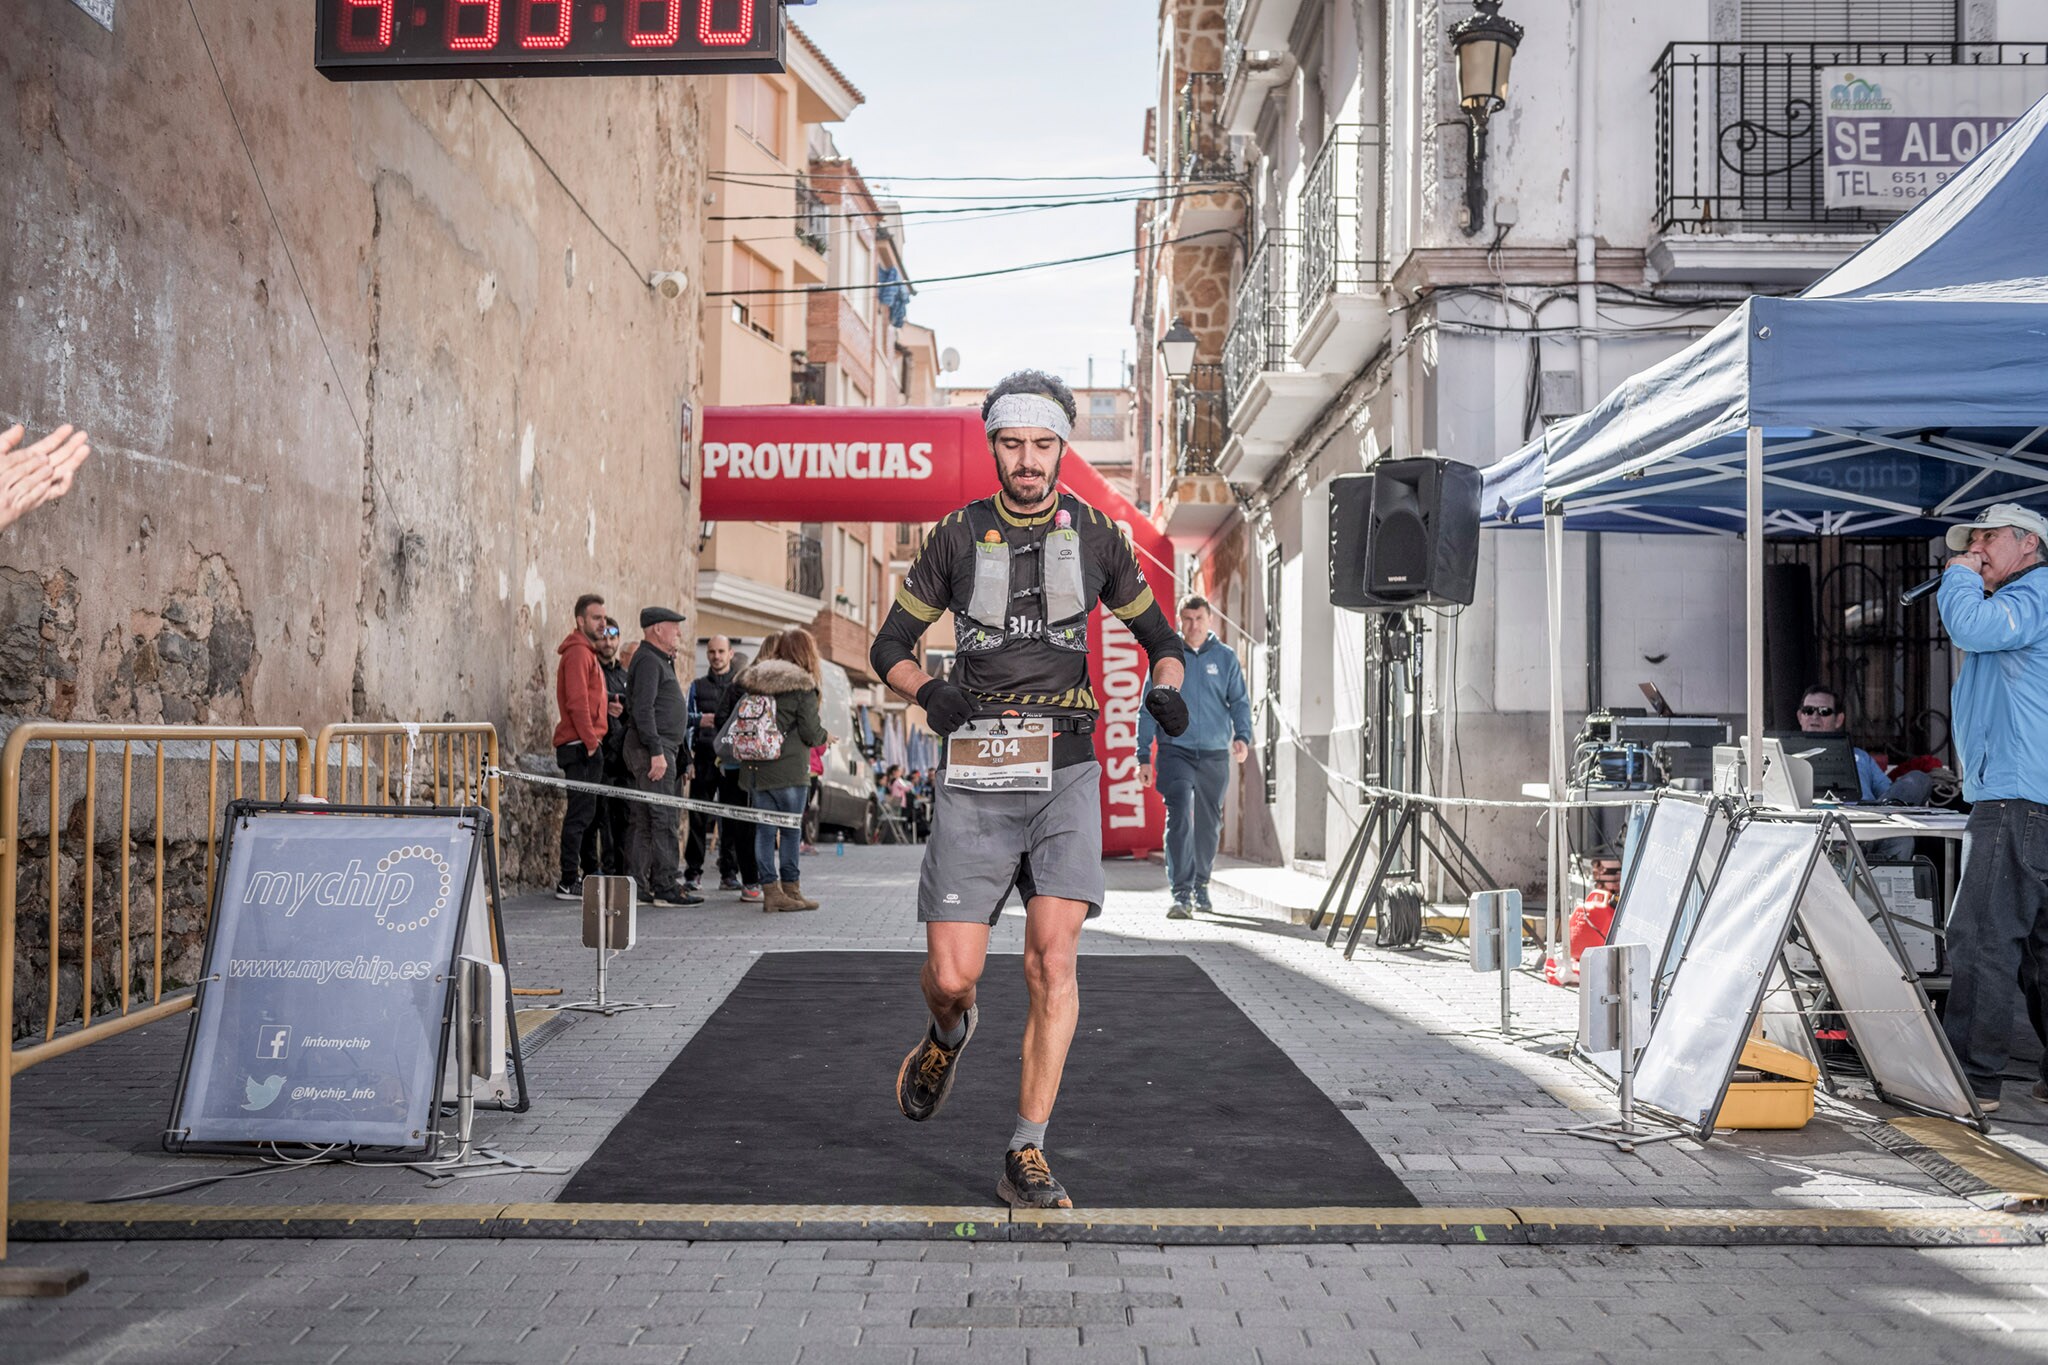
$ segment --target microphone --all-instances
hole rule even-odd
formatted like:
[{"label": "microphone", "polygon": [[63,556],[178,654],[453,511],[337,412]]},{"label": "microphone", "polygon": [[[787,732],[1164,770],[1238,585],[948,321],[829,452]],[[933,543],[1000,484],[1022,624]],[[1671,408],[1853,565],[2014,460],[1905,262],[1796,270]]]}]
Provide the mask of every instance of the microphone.
[{"label": "microphone", "polygon": [[1898,601],[1901,607],[1910,606],[1922,598],[1927,596],[1937,589],[1942,581],[1940,574],[1900,594]]}]

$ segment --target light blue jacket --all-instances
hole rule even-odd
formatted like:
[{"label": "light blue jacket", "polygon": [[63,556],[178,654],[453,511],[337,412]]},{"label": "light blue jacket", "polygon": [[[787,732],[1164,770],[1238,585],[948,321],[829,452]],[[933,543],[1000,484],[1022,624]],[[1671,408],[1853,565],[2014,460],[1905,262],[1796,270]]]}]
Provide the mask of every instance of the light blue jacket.
[{"label": "light blue jacket", "polygon": [[1858,746],[1851,750],[1859,778],[1861,802],[1880,802],[1888,797],[1893,784],[1891,779],[1867,751]]},{"label": "light blue jacket", "polygon": [[1249,744],[1252,736],[1249,697],[1237,654],[1211,634],[1198,649],[1188,650],[1185,657],[1185,678],[1180,691],[1191,716],[1186,731],[1176,738],[1161,734],[1149,712],[1141,710],[1137,740],[1140,763],[1151,763],[1155,735],[1161,744],[1192,751],[1228,751],[1233,738]]},{"label": "light blue jacket", "polygon": [[1944,571],[1937,597],[1943,625],[1964,658],[1952,691],[1951,722],[1966,798],[1971,801],[2020,798],[2048,805],[2048,568],[2029,571],[1987,596],[1978,573],[1957,565]]}]

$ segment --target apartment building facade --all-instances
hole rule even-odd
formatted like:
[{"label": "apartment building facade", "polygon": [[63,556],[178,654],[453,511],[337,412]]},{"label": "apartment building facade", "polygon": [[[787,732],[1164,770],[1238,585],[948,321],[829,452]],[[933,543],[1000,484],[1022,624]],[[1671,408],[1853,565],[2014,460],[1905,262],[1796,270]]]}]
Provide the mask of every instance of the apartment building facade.
[{"label": "apartment building facade", "polygon": [[[908,277],[901,213],[872,193],[851,159],[840,154],[829,132],[862,102],[861,93],[793,23],[786,74],[726,77],[706,119],[713,128],[705,274],[706,402],[722,405],[904,406],[937,404],[941,359],[935,335],[906,316],[915,289]],[[873,706],[885,700],[868,662],[869,647],[898,584],[899,531],[890,523],[780,523],[761,521],[708,523],[701,534],[697,635],[719,633],[745,640],[799,625],[814,632],[824,657],[845,667],[860,702]]]},{"label": "apartment building facade", "polygon": [[[1482,535],[1476,601],[1463,611],[1420,615],[1419,665],[1383,660],[1376,620],[1330,607],[1329,485],[1384,458],[1430,455],[1485,466],[1689,343],[1749,294],[1792,292],[1846,258],[1896,214],[1829,203],[1815,109],[1821,72],[1832,68],[1969,67],[2043,61],[2048,9],[2040,0],[1606,0],[1490,6],[1523,28],[1504,99],[1477,142],[1461,93],[1452,30],[1476,11],[1459,0],[1165,0],[1160,23],[1160,102],[1147,124],[1161,195],[1139,218],[1139,413],[1161,455],[1153,475],[1159,519],[1182,551],[1184,578],[1219,602],[1252,680],[1261,744],[1231,798],[1227,845],[1249,857],[1313,868],[1336,861],[1362,816],[1358,782],[1409,784],[1405,736],[1419,707],[1425,790],[1507,797],[1546,774],[1548,673],[1540,536],[1508,528]],[[1564,652],[1568,711],[1637,701],[1637,683],[1653,681],[1683,714],[1732,715],[1742,710],[1741,547],[1732,535],[1569,535]],[[1542,833],[1522,812],[1471,812],[1466,831],[1503,884],[1537,884]],[[1184,379],[1166,375],[1158,345],[1178,319],[1197,337],[1196,363]],[[1847,550],[1817,541],[1770,552],[1837,564]],[[1372,706],[1384,670],[1395,682],[1391,718]]]}]

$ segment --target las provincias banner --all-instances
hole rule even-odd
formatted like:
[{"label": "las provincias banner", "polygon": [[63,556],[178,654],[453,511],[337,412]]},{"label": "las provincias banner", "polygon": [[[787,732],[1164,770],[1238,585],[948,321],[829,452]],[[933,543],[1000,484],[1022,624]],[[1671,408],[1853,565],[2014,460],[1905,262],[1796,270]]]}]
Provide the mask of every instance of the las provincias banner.
[{"label": "las provincias banner", "polygon": [[[999,488],[980,415],[975,408],[890,409],[775,406],[712,408],[704,413],[701,479],[703,521],[754,520],[774,522],[932,522]],[[1099,608],[1090,624],[1090,682],[1104,709],[1093,740],[1101,767],[1104,852],[1139,856],[1163,846],[1163,804],[1138,781],[1137,722],[1147,684],[1146,655],[1127,626]],[[1129,500],[1070,449],[1061,466],[1060,486],[1118,522],[1130,536],[1152,592],[1170,619],[1174,616],[1173,546]]]}]

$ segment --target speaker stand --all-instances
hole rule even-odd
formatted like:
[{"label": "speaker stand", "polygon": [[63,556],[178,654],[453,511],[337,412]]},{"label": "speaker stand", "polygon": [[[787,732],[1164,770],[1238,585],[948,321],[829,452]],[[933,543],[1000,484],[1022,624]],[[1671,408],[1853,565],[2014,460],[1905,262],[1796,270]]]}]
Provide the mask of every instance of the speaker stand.
[{"label": "speaker stand", "polygon": [[[1369,914],[1383,925],[1389,879],[1396,875],[1414,876],[1420,870],[1422,849],[1426,848],[1466,898],[1500,884],[1437,807],[1418,796],[1422,783],[1421,651],[1416,646],[1421,627],[1403,611],[1380,614],[1380,655],[1375,702],[1382,761],[1396,719],[1395,693],[1404,690],[1410,699],[1405,789],[1374,796],[1308,926],[1319,931],[1326,917],[1330,921],[1326,944],[1335,946],[1340,934],[1346,934],[1344,954],[1348,960],[1355,952]],[[1377,837],[1380,853],[1356,912],[1346,921],[1353,893]],[[1404,688],[1396,665],[1406,665]]]}]

